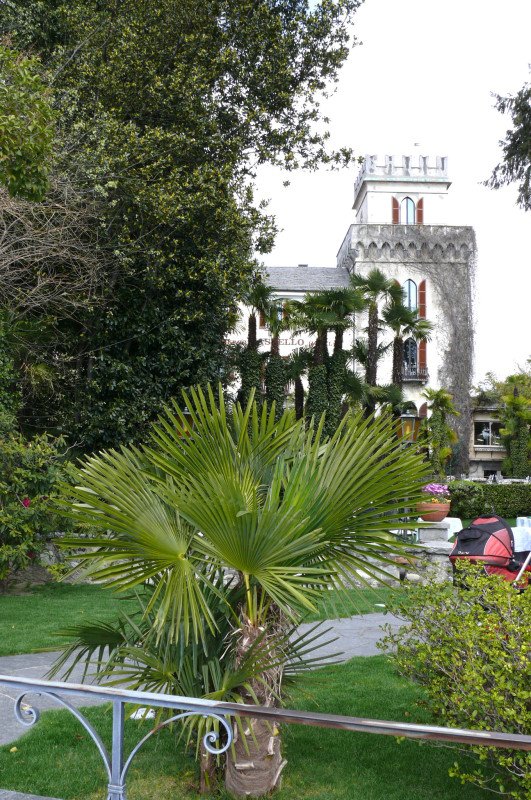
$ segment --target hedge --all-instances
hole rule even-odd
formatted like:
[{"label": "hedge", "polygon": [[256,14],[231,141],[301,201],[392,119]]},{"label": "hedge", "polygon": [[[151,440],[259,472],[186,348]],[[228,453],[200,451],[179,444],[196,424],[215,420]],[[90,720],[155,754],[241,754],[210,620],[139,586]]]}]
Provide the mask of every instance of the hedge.
[{"label": "hedge", "polygon": [[489,483],[479,483],[471,481],[452,481],[449,485],[451,493],[451,515],[464,519],[469,519],[487,512],[508,518],[531,515],[531,483],[505,483],[501,484]]}]

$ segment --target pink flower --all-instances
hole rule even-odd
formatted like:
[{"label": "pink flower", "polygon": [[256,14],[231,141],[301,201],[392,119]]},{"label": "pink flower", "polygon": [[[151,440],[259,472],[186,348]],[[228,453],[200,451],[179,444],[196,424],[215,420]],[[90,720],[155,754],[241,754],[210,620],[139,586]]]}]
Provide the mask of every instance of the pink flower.
[{"label": "pink flower", "polygon": [[29,497],[25,497],[22,501],[22,505],[26,508],[27,508],[31,505],[31,501]]}]

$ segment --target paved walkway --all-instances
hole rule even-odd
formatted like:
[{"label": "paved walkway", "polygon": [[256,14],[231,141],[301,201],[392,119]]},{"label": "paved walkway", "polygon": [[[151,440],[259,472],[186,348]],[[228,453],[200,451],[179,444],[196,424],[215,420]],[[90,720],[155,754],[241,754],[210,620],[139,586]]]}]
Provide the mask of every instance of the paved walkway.
[{"label": "paved walkway", "polygon": [[[381,625],[390,624],[394,629],[400,626],[401,622],[390,614],[376,613],[329,621],[327,627],[332,628],[326,638],[338,638],[322,650],[323,654],[341,651],[345,660],[357,656],[371,656],[381,653],[375,645],[382,636]],[[18,676],[25,678],[43,679],[53,663],[58,654],[52,652],[13,656],[0,657],[0,675]],[[0,746],[14,741],[28,730],[17,721],[13,713],[13,702],[18,693],[7,689],[0,685]],[[51,798],[43,798],[6,791],[0,789],[0,800],[54,800]],[[39,697],[35,704],[41,710],[59,707],[51,701]],[[83,667],[77,667],[73,674],[69,679],[70,683],[80,682]],[[71,701],[76,705],[81,706],[90,704],[88,700]],[[301,625],[301,630],[312,628],[312,624]],[[28,702],[32,702],[33,698],[28,698]]]}]

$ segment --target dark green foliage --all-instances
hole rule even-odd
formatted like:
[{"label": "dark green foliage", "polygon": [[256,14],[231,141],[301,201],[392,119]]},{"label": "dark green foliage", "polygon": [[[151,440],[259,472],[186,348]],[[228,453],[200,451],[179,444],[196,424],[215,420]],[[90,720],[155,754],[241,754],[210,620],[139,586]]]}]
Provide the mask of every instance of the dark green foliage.
[{"label": "dark green foliage", "polygon": [[327,412],[328,408],[327,373],[326,367],[323,363],[316,365],[312,365],[309,369],[309,387],[306,401],[305,416],[308,423],[313,416],[318,423],[323,413]]},{"label": "dark green foliage", "polygon": [[456,434],[448,424],[449,417],[459,415],[453,404],[451,395],[443,389],[436,390],[428,389],[422,394],[428,401],[428,406],[432,415],[424,421],[419,440],[424,445],[428,448],[432,472],[435,478],[443,479],[445,475],[446,465],[452,454],[452,446],[457,440]]},{"label": "dark green foliage", "polygon": [[516,95],[504,97],[496,95],[496,102],[495,106],[502,114],[509,113],[512,119],[513,127],[506,132],[505,139],[500,142],[503,154],[503,160],[494,170],[486,185],[496,189],[514,182],[518,182],[518,204],[525,210],[531,209],[531,84],[526,82]]},{"label": "dark green foliage", "polygon": [[337,350],[327,359],[327,388],[328,394],[327,411],[324,429],[325,434],[331,436],[336,430],[341,418],[342,405],[345,387],[346,369],[346,364],[348,357],[348,352],[341,350]]},{"label": "dark green foliage", "polygon": [[44,435],[27,440],[15,430],[0,432],[0,582],[5,581],[18,570],[37,557],[45,542],[59,530],[65,530],[65,521],[58,518],[56,512],[50,505],[58,481],[66,476],[62,465],[63,457],[61,451],[64,445],[63,440],[53,440]]},{"label": "dark green foliage", "polygon": [[[481,570],[469,565],[458,577],[465,588],[457,591],[450,583],[435,583],[410,589],[403,600],[390,609],[407,623],[396,633],[388,633],[386,644],[398,649],[393,659],[402,674],[415,680],[426,689],[431,709],[441,725],[531,735],[531,709],[529,704],[531,633],[531,590],[519,594],[510,583],[497,576],[483,576]],[[462,780],[499,791],[504,797],[525,800],[531,796],[531,753],[520,750],[509,750],[474,746],[465,750],[475,756],[476,763],[472,769],[468,758],[455,764],[449,773]],[[494,768],[494,779],[489,768]]]},{"label": "dark green foliage", "polygon": [[244,406],[249,400],[251,391],[255,390],[255,400],[260,404],[262,397],[262,357],[258,351],[253,349],[245,349],[241,354],[239,358],[239,363],[241,379],[241,395],[240,400]]},{"label": "dark green foliage", "polygon": [[265,370],[266,398],[269,404],[275,401],[275,418],[279,419],[283,412],[285,393],[286,377],[286,373],[283,359],[277,354],[273,353],[269,357]]},{"label": "dark green foliage", "polygon": [[516,478],[524,478],[531,474],[531,400],[520,395],[516,386],[512,394],[503,397],[503,405],[500,411],[500,419],[503,426],[500,431],[501,437],[507,451],[508,456],[503,465],[504,473]]},{"label": "dark green foliage", "polygon": [[[139,435],[165,402],[184,386],[218,379],[224,363],[224,339],[230,327],[236,303],[255,267],[252,253],[269,251],[275,227],[253,198],[251,179],[256,163],[281,163],[288,169],[322,163],[341,164],[350,161],[349,151],[327,152],[325,131],[318,131],[320,91],[335,78],[349,51],[349,22],[360,1],[344,0],[309,7],[303,0],[280,5],[274,0],[221,3],[199,0],[129,0],[116,4],[77,0],[17,0],[0,6],[0,24],[10,35],[14,46],[40,54],[54,80],[58,128],[55,173],[67,177],[95,208],[97,241],[94,251],[103,267],[104,311],[89,304],[61,323],[55,358],[58,368],[55,424],[87,449],[117,444]],[[257,385],[255,372],[245,384]]]},{"label": "dark green foliage", "polygon": [[531,483],[506,483],[500,484],[478,483],[471,481],[454,481],[449,484],[451,495],[451,515],[464,519],[469,519],[485,513],[494,513],[505,518],[514,518],[518,516],[527,516],[531,508]]},{"label": "dark green foliage", "polygon": [[0,44],[0,73],[2,77],[0,84],[0,183],[6,186],[10,195],[40,202],[47,191],[52,151],[54,113],[51,106],[51,94],[39,74],[40,64],[36,58],[27,58],[5,46]]}]

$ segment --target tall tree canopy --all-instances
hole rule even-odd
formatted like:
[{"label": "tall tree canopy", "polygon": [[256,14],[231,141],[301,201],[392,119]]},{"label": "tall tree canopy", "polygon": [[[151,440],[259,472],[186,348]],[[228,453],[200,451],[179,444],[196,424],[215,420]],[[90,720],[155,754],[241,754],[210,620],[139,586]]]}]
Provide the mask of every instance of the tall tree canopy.
[{"label": "tall tree canopy", "polygon": [[519,92],[512,96],[496,96],[496,109],[504,114],[508,113],[512,119],[513,127],[506,132],[505,139],[500,142],[503,154],[503,161],[496,166],[486,185],[496,189],[514,182],[518,183],[518,204],[525,210],[531,210],[531,83],[525,83]]},{"label": "tall tree canopy", "polygon": [[131,439],[158,411],[162,402],[183,386],[216,378],[223,364],[223,342],[238,295],[254,269],[253,252],[267,252],[273,243],[274,223],[253,200],[252,181],[256,166],[268,162],[293,168],[347,163],[351,151],[329,152],[318,100],[335,79],[349,49],[349,25],[360,0],[338,0],[310,5],[302,0],[135,0],[11,0],[0,7],[0,24],[14,48],[39,53],[44,79],[54,92],[57,120],[55,175],[69,178],[97,211],[98,246],[107,264],[105,310],[90,306],[63,325],[61,420],[64,427],[88,448]]}]

